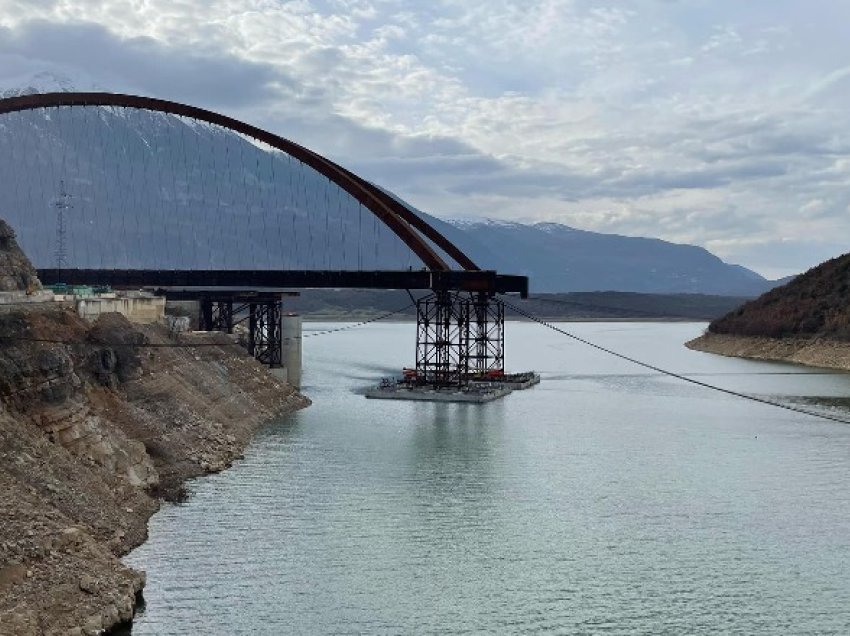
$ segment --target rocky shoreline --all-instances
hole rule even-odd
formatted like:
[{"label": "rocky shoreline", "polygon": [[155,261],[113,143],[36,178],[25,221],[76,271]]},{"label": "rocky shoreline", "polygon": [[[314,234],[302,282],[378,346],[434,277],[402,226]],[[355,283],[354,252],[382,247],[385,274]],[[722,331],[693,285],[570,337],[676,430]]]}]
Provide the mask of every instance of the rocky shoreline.
[{"label": "rocky shoreline", "polygon": [[816,367],[850,371],[850,342],[831,340],[823,337],[771,338],[708,333],[684,344],[690,349],[732,357],[787,362]]},{"label": "rocky shoreline", "polygon": [[147,539],[147,522],[163,498],[180,499],[187,478],[224,469],[239,457],[257,430],[274,416],[306,407],[310,401],[270,374],[225,334],[181,334],[179,343],[162,325],[133,325],[118,314],[106,314],[94,323],[86,323],[72,311],[45,303],[0,314],[0,596],[0,635],[20,636],[64,634],[99,634],[131,620],[137,596],[144,586],[144,574],[126,567],[119,558]]}]

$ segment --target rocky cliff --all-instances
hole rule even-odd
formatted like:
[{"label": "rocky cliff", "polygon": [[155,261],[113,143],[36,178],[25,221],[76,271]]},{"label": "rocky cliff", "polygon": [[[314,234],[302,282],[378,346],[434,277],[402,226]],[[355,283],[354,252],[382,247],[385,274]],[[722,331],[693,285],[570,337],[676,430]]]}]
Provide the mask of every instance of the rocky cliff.
[{"label": "rocky cliff", "polygon": [[118,558],[145,540],[147,519],[157,509],[160,496],[180,497],[185,478],[228,467],[240,454],[258,427],[275,415],[306,406],[310,402],[270,374],[224,334],[184,334],[177,344],[163,327],[132,325],[118,314],[105,315],[94,324],[85,323],[71,311],[44,302],[0,315],[0,594],[0,635],[93,634],[131,618],[136,596],[144,584],[144,575],[125,567]]},{"label": "rocky cliff", "polygon": [[29,260],[19,247],[13,230],[6,221],[0,219],[0,292],[19,291],[33,291],[41,289],[41,285],[34,268]]}]

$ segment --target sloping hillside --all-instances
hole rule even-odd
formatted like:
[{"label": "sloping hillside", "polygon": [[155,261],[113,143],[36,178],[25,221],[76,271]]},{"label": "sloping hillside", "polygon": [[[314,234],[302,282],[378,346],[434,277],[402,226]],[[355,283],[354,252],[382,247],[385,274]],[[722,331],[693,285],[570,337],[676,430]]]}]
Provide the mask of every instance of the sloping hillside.
[{"label": "sloping hillside", "polygon": [[488,246],[488,253],[480,253],[476,245],[465,245],[463,237],[452,238],[484,266],[503,271],[528,275],[534,293],[598,291],[624,291],[659,294],[691,293],[755,297],[774,285],[756,273],[741,266],[726,263],[703,248],[692,245],[671,243],[660,239],[624,236],[586,231],[555,223],[524,224],[488,221],[454,223],[480,245]]},{"label": "sloping hillside", "polygon": [[833,340],[850,341],[850,254],[846,254],[821,264],[780,287],[776,288],[745,304],[736,310],[711,323],[709,327],[709,333],[774,338],[819,336]]},{"label": "sloping hillside", "polygon": [[[549,320],[694,320],[707,321],[722,315],[741,304],[746,299],[741,297],[688,294],[643,294],[628,292],[576,292],[557,294],[536,294],[521,303],[524,311]],[[369,319],[394,311],[394,319],[415,320],[415,309],[407,292],[399,290],[304,290],[301,295],[287,300],[287,308],[297,312],[309,320],[358,320]],[[522,318],[507,308],[506,315],[509,320]],[[424,296],[425,292],[415,292],[416,297]]]}]

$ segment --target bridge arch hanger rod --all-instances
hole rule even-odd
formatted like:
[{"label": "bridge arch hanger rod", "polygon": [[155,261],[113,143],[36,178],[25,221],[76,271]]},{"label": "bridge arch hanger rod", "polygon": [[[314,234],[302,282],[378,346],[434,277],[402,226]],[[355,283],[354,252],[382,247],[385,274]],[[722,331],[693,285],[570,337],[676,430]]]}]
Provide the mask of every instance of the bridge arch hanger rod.
[{"label": "bridge arch hanger rod", "polygon": [[435,271],[451,271],[450,267],[445,261],[422,236],[426,237],[467,271],[480,271],[479,267],[448,239],[404,205],[379,188],[332,161],[297,143],[231,117],[209,110],[163,99],[107,92],[55,92],[26,95],[0,99],[0,114],[65,106],[103,106],[133,108],[186,117],[222,127],[255,139],[271,147],[290,155],[328,178],[362,204],[383,223],[419,257],[428,269]]},{"label": "bridge arch hanger rod", "polygon": [[[469,271],[480,271],[479,267],[464,253],[432,226],[391,195],[341,166],[332,164],[337,168],[359,184],[373,193],[378,200],[439,247],[462,267]],[[314,154],[321,160],[331,162],[320,155]]]}]

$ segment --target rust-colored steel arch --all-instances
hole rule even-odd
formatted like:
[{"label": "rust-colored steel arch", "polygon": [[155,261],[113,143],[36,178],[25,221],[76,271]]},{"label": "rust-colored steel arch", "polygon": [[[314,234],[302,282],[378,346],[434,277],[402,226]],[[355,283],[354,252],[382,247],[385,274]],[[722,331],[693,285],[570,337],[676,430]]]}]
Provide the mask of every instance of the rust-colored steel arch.
[{"label": "rust-colored steel arch", "polygon": [[479,270],[475,263],[442,234],[401,203],[379,188],[332,161],[292,141],[228,116],[204,109],[163,99],[132,95],[100,92],[54,92],[19,96],[0,99],[0,114],[45,108],[84,106],[124,107],[165,113],[194,119],[223,127],[253,138],[290,155],[317,171],[346,191],[379,219],[411,249],[431,271],[448,271],[452,269],[425,239],[429,240],[466,270]]}]

